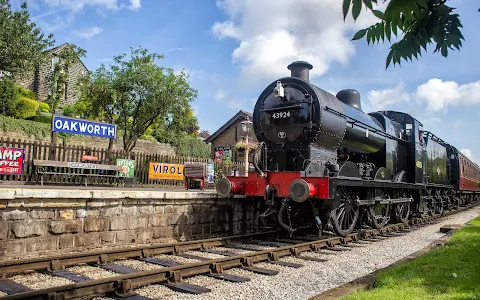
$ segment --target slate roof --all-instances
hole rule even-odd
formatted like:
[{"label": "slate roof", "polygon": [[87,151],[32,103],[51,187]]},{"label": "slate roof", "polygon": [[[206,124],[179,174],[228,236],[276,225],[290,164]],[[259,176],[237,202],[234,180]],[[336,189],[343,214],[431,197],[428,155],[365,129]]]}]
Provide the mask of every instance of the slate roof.
[{"label": "slate roof", "polygon": [[206,143],[210,143],[233,124],[239,120],[241,118],[248,118],[252,119],[253,118],[253,114],[249,112],[241,110],[219,129],[205,140]]}]

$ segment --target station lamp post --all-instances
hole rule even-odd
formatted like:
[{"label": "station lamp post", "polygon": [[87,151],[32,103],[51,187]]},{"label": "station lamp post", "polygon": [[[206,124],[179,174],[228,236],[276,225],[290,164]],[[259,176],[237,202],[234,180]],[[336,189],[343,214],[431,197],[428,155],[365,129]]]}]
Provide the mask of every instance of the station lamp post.
[{"label": "station lamp post", "polygon": [[242,126],[242,129],[245,134],[245,145],[246,143],[245,150],[245,176],[248,177],[249,163],[249,159],[248,161],[249,155],[249,139],[250,125],[254,123],[248,118],[247,119],[241,122]]}]

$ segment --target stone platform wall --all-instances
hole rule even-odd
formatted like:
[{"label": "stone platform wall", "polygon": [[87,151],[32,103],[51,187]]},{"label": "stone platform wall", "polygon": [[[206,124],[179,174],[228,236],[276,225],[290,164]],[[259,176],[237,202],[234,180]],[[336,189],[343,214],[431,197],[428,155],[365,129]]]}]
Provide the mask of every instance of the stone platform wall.
[{"label": "stone platform wall", "polygon": [[200,237],[206,237],[212,234],[230,234],[253,230],[254,206],[244,198],[216,199],[216,195],[212,193],[179,192],[175,193],[143,192],[90,191],[82,190],[73,191],[63,190],[28,189],[6,190],[0,189],[0,255],[5,257],[26,254],[44,254],[51,251],[72,250],[110,246],[142,244],[157,242],[171,242]]}]

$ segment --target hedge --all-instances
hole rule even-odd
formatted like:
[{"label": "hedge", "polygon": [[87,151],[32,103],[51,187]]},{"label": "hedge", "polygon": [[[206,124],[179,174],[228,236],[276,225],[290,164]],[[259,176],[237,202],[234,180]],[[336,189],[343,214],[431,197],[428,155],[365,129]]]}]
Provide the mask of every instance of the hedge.
[{"label": "hedge", "polygon": [[51,133],[51,125],[49,124],[42,123],[24,120],[20,120],[12,118],[13,117],[0,116],[0,130],[3,130],[5,132],[22,132],[30,136],[34,136],[37,138],[48,137]]},{"label": "hedge", "polygon": [[32,99],[36,99],[36,94],[32,91],[26,89],[20,86],[16,86],[17,91],[16,91],[18,96],[19,95],[28,98]]},{"label": "hedge", "polygon": [[28,98],[24,96],[18,96],[16,103],[14,115],[15,118],[20,119],[26,119],[30,117],[32,117],[36,115],[39,107],[39,102],[35,100]]},{"label": "hedge", "polygon": [[44,102],[39,102],[39,111],[42,112],[48,113],[50,112],[50,108],[48,104]]}]

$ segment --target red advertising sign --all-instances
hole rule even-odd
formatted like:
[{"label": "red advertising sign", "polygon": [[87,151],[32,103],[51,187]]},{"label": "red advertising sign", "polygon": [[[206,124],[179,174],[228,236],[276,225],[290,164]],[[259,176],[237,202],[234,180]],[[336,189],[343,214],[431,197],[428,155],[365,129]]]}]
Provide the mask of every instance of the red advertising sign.
[{"label": "red advertising sign", "polygon": [[25,151],[23,148],[0,147],[0,175],[22,175],[23,171]]},{"label": "red advertising sign", "polygon": [[98,156],[86,155],[82,155],[82,161],[98,161]]}]

